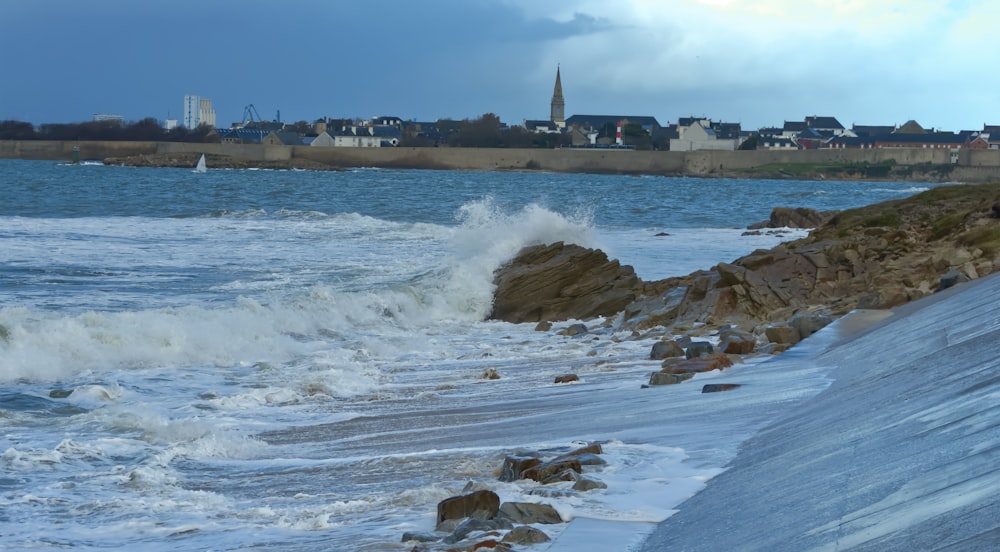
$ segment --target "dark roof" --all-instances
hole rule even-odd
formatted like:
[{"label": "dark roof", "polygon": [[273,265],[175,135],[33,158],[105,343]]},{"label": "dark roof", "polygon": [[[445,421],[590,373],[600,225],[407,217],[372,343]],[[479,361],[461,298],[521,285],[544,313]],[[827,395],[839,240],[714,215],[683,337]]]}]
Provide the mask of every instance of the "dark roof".
[{"label": "dark roof", "polygon": [[216,129],[217,134],[223,139],[240,140],[246,143],[259,143],[270,134],[269,132],[260,128],[231,128],[227,129]]},{"label": "dark roof", "polygon": [[372,127],[372,135],[380,137],[389,138],[399,138],[401,135],[400,130],[394,126],[378,125]]},{"label": "dark roof", "polygon": [[552,121],[548,120],[525,120],[524,123],[525,128],[530,130],[534,130],[542,127],[552,129],[556,129],[557,127],[556,123]]},{"label": "dark roof", "polygon": [[791,139],[786,137],[776,136],[762,136],[757,144],[767,147],[781,146],[798,147],[798,144]]},{"label": "dark roof", "polygon": [[704,118],[698,117],[683,117],[678,119],[678,127],[688,127],[695,123],[699,121],[708,120]]},{"label": "dark roof", "polygon": [[609,123],[615,124],[619,121],[626,121],[630,123],[638,124],[645,128],[649,128],[662,127],[654,117],[650,116],[599,115],[574,115],[566,119],[567,126],[579,126],[584,127],[599,128]]},{"label": "dark roof", "polygon": [[914,120],[910,120],[895,130],[895,134],[923,134],[929,132]]},{"label": "dark roof", "polygon": [[809,127],[804,121],[785,121],[784,123],[783,130],[786,131],[800,132]]},{"label": "dark roof", "polygon": [[728,123],[718,122],[711,125],[720,139],[728,139],[739,138],[742,131],[740,123]]},{"label": "dark roof", "polygon": [[890,134],[895,131],[895,127],[892,125],[855,125],[852,126],[852,131],[859,136],[877,136],[886,134]]},{"label": "dark roof", "polygon": [[848,147],[855,147],[859,148],[862,146],[873,146],[877,141],[877,137],[871,136],[861,136],[857,137],[843,136],[836,136],[827,142],[829,145],[842,144]]},{"label": "dark roof", "polygon": [[342,131],[335,133],[339,136],[373,136],[387,138],[399,138],[401,134],[400,130],[393,126],[377,125],[371,126],[352,126],[348,127]]},{"label": "dark roof", "polygon": [[812,128],[808,128],[796,134],[796,138],[800,140],[819,140],[823,138],[823,137],[816,129]]},{"label": "dark roof", "polygon": [[814,116],[806,118],[805,122],[810,128],[820,129],[837,130],[844,129],[843,125],[834,117]]},{"label": "dark roof", "polygon": [[283,131],[281,132],[275,132],[275,134],[282,144],[287,145],[303,145],[304,143],[302,137],[298,134],[294,132],[289,132]]},{"label": "dark roof", "polygon": [[965,137],[961,135],[952,133],[937,133],[917,134],[896,133],[889,135],[885,135],[876,137],[876,142],[899,143],[909,143],[920,144],[924,143],[931,144],[962,144],[967,141]]},{"label": "dark roof", "polygon": [[683,117],[678,120],[677,127],[688,127],[701,122],[707,122],[708,129],[712,130],[715,136],[720,139],[729,139],[738,138],[741,133],[741,124],[737,123],[715,122],[702,117]]}]

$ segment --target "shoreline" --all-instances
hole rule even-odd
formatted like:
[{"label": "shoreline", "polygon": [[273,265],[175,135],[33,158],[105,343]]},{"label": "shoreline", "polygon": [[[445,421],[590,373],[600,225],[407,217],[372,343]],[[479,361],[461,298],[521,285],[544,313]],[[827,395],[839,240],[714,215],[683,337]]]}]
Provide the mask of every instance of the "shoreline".
[{"label": "shoreline", "polygon": [[62,141],[6,141],[0,141],[0,159],[69,161],[75,158],[118,165],[158,167],[193,167],[201,153],[209,159],[209,168],[258,168],[324,170],[343,170],[356,167],[409,169],[609,174],[643,176],[808,180],[951,182],[977,183],[1000,180],[1000,150],[959,150],[955,156],[948,150],[905,148],[870,150],[839,150],[831,149],[784,151],[765,150],[743,151],[685,151],[596,150],[575,148],[542,149],[472,148],[347,148],[273,145],[158,142]]}]

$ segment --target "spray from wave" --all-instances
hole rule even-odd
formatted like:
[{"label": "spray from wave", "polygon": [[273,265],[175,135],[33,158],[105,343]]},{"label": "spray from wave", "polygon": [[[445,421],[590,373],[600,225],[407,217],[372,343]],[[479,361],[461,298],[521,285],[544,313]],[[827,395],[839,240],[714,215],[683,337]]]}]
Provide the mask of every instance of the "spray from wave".
[{"label": "spray from wave", "polygon": [[[338,380],[372,380],[366,372],[371,364],[421,350],[420,335],[483,321],[491,309],[494,271],[526,245],[562,241],[591,246],[594,242],[590,212],[566,216],[533,204],[507,213],[488,198],[463,205],[456,214],[458,225],[448,231],[434,232],[442,242],[437,259],[412,259],[413,272],[407,277],[395,273],[372,280],[360,288],[353,282],[288,283],[286,288],[239,297],[234,302],[124,311],[69,313],[65,311],[41,311],[17,307],[0,309],[0,381],[51,381],[123,369],[198,366],[220,368],[267,364],[309,370],[347,370],[351,375]],[[373,265],[358,274],[388,269]],[[356,392],[367,391],[372,385],[358,384]],[[397,271],[408,263],[397,263],[389,270]],[[415,226],[412,231],[425,236],[426,230]]]}]

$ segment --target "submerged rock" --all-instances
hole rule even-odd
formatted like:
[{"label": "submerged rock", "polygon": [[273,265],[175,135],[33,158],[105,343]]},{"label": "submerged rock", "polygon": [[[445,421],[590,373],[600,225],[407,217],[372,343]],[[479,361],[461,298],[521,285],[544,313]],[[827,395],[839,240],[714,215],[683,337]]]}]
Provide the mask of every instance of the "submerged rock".
[{"label": "submerged rock", "polygon": [[502,537],[502,541],[508,543],[525,545],[536,544],[551,541],[550,537],[544,532],[536,528],[526,525],[522,525],[515,528]]},{"label": "submerged rock", "polygon": [[551,505],[522,502],[504,502],[500,507],[499,515],[503,518],[509,520],[514,523],[525,524],[558,524],[564,521],[556,510]]},{"label": "submerged rock", "polygon": [[837,213],[834,211],[821,212],[813,209],[805,208],[799,208],[777,207],[772,210],[769,220],[748,226],[751,230],[763,228],[801,228],[805,229],[818,228],[830,220]]}]

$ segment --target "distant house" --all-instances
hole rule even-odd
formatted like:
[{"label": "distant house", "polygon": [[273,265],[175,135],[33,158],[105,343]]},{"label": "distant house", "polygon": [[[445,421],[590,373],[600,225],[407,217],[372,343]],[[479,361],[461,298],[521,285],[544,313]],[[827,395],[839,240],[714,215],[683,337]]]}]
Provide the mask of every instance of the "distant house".
[{"label": "distant house", "polygon": [[823,147],[830,149],[873,149],[876,147],[877,139],[875,136],[864,135],[858,136],[850,136],[845,134],[831,139],[826,142]]},{"label": "distant house", "polygon": [[249,144],[261,144],[266,137],[270,135],[271,131],[260,128],[243,128],[215,129],[222,143]]},{"label": "distant house", "polygon": [[389,126],[397,128],[402,128],[404,122],[401,118],[393,116],[379,116],[375,117],[370,121],[372,126]]},{"label": "distant house", "polygon": [[835,117],[825,116],[808,116],[805,121],[807,127],[814,130],[822,136],[830,137],[844,135],[845,128]]},{"label": "distant house", "polygon": [[576,147],[596,145],[599,133],[595,131],[586,131],[578,127],[571,127],[566,133],[569,137],[570,144]]},{"label": "distant house", "polygon": [[267,145],[305,145],[301,135],[294,132],[280,131],[270,131],[261,141],[262,144]]},{"label": "distant house", "polygon": [[943,132],[929,133],[897,133],[875,137],[876,143],[875,147],[880,149],[895,148],[951,149],[964,149],[968,142],[968,138],[960,134]]},{"label": "distant house", "polygon": [[309,145],[312,147],[335,147],[335,141],[334,137],[329,130],[325,130],[315,137]]},{"label": "distant house", "polygon": [[972,149],[990,149],[989,135],[980,134],[976,136],[968,143],[967,148]]},{"label": "distant house", "polygon": [[639,125],[648,133],[652,134],[655,129],[662,128],[658,121],[652,116],[597,115],[574,115],[566,119],[566,127],[577,127],[586,130],[600,130],[609,124],[614,125],[620,123],[624,126],[626,124],[635,124]]},{"label": "distant house", "polygon": [[791,138],[781,136],[780,133],[777,135],[760,135],[758,138],[758,144],[757,149],[762,150],[796,150],[800,149],[799,145]]},{"label": "distant house", "polygon": [[795,141],[804,149],[808,150],[821,148],[823,144],[826,140],[822,134],[817,130],[813,128],[807,128],[795,136]]},{"label": "distant house", "polygon": [[671,138],[669,142],[671,151],[719,150],[726,151],[735,151],[741,143],[741,134],[739,125],[731,123],[713,123],[708,119],[680,118],[677,127],[678,138]]},{"label": "distant house", "polygon": [[362,126],[343,126],[340,132],[328,130],[318,135],[309,145],[314,147],[394,147],[399,145],[401,134],[400,129],[393,126],[374,125]]},{"label": "distant house", "polygon": [[788,138],[793,138],[803,131],[807,129],[808,127],[805,121],[785,121],[782,130],[782,136]]},{"label": "distant house", "polygon": [[918,123],[914,120],[909,120],[894,131],[893,134],[927,134],[930,132],[925,129]]},{"label": "distant house", "polygon": [[555,121],[543,120],[524,120],[524,126],[527,131],[534,133],[559,133],[561,130]]},{"label": "distant house", "polygon": [[858,125],[854,124],[851,130],[857,137],[870,137],[891,134],[896,130],[896,127],[892,125]]},{"label": "distant house", "polygon": [[835,137],[827,142],[823,147],[834,149],[881,149],[904,148],[939,149],[949,149],[954,150],[972,147],[982,147],[984,145],[970,146],[977,139],[967,134],[946,132],[924,133],[901,133],[897,132],[872,136],[849,137],[845,136]]}]

